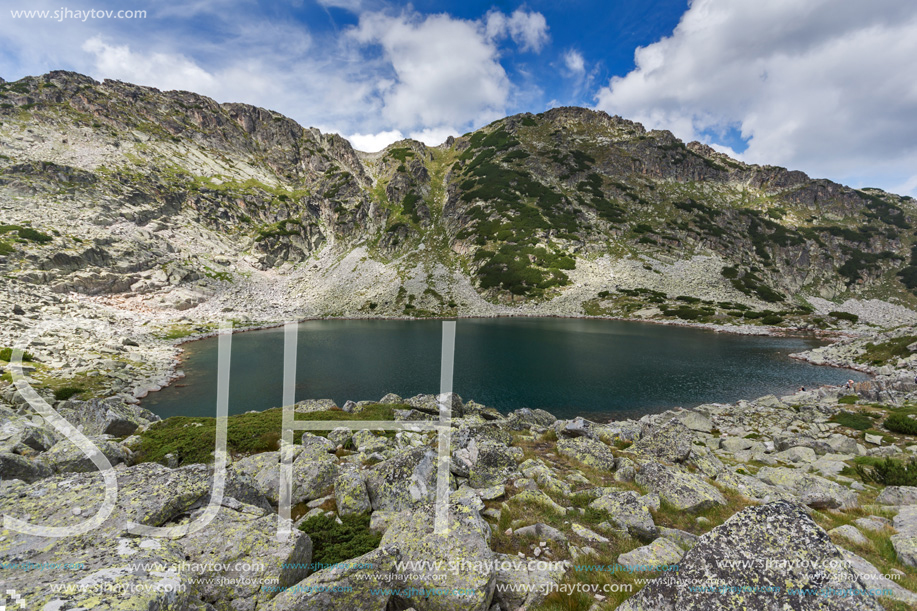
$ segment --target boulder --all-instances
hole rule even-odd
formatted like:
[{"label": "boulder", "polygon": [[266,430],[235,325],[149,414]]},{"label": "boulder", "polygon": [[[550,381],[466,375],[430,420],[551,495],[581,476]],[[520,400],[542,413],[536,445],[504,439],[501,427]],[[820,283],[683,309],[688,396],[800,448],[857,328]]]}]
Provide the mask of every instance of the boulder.
[{"label": "boulder", "polygon": [[558,440],[556,447],[559,453],[592,468],[607,471],[613,471],[615,464],[615,456],[609,447],[600,441],[586,437],[563,439]]},{"label": "boulder", "polygon": [[917,505],[917,487],[913,486],[888,486],[881,491],[876,500],[876,504],[887,505]]},{"label": "boulder", "polygon": [[405,450],[367,470],[365,474],[366,487],[373,510],[400,511],[420,502],[431,501],[435,498],[437,473],[437,455],[430,447]]},{"label": "boulder", "polygon": [[86,436],[110,435],[117,437],[123,437],[133,434],[139,426],[144,426],[161,419],[155,414],[137,405],[128,404],[116,397],[104,399],[93,399],[89,401],[70,400],[57,408],[58,413],[72,424]]},{"label": "boulder", "polygon": [[[46,452],[41,455],[41,460],[56,472],[90,472],[99,470],[89,457],[78,446],[68,439],[64,439],[56,444]],[[105,438],[97,437],[90,437],[89,439],[100,453],[107,458],[113,466],[129,461],[129,455],[121,445]]]},{"label": "boulder", "polygon": [[398,549],[391,547],[380,547],[362,556],[340,563],[335,567],[323,569],[291,587],[278,588],[279,592],[268,604],[258,608],[258,611],[324,611],[387,611],[392,595],[384,589],[393,587],[392,580],[395,563],[401,558]]},{"label": "boulder", "polygon": [[[322,444],[316,443],[307,447],[299,446],[290,447],[290,451],[293,455],[292,468],[292,492],[291,501],[293,505],[321,497],[332,485],[340,471],[335,456],[328,453]],[[244,458],[231,465],[230,470],[250,476],[259,491],[274,505],[279,504],[280,478],[280,452],[264,452]]]},{"label": "boulder", "polygon": [[903,506],[893,520],[893,527],[899,532],[891,536],[890,540],[898,558],[901,563],[911,567],[917,567],[917,505]]},{"label": "boulder", "polygon": [[537,523],[532,525],[527,526],[516,529],[513,534],[517,536],[522,536],[542,540],[550,540],[562,542],[566,542],[567,538],[565,534],[558,530],[546,524],[541,523]]},{"label": "boulder", "polygon": [[355,471],[343,473],[335,480],[334,487],[335,499],[338,515],[350,515],[359,514],[371,511],[371,504],[364,480],[361,473]]},{"label": "boulder", "polygon": [[358,430],[352,436],[352,440],[354,445],[358,451],[369,454],[382,451],[391,446],[391,441],[385,437],[377,434],[373,431],[365,430]]},{"label": "boulder", "polygon": [[736,609],[793,609],[799,611],[879,611],[883,609],[874,596],[823,596],[803,594],[802,589],[819,591],[861,589],[873,587],[855,573],[825,532],[798,506],[782,500],[764,505],[746,508],[699,538],[694,546],[678,562],[679,570],[660,576],[618,607],[618,611],[716,611]]},{"label": "boulder", "polygon": [[4,452],[0,452],[0,480],[20,480],[27,483],[31,483],[50,476],[54,472],[45,464],[37,460],[32,460],[23,456],[16,454]]},{"label": "boulder", "polygon": [[547,411],[539,409],[522,408],[511,412],[507,415],[506,419],[501,422],[501,426],[513,430],[526,430],[533,426],[540,427],[549,427],[558,419]]},{"label": "boulder", "polygon": [[[492,552],[489,546],[489,528],[477,511],[465,505],[449,503],[447,532],[440,534],[434,532],[435,509],[429,505],[402,512],[386,531],[380,545],[384,547],[391,546],[399,550],[403,562],[417,562],[411,573],[402,573],[392,586],[403,589],[403,608],[413,606],[419,611],[488,611],[491,605],[496,579]],[[429,596],[411,591],[434,589],[461,589],[472,594],[464,596]],[[433,567],[440,562],[443,569],[437,572]],[[421,563],[429,563],[426,568]]]},{"label": "boulder", "polygon": [[890,591],[883,596],[917,607],[917,594],[906,589],[894,581],[885,576],[880,570],[865,559],[843,548],[839,548],[844,558],[859,578],[871,588]]},{"label": "boulder", "polygon": [[[646,566],[665,566],[678,564],[685,552],[678,544],[664,537],[659,537],[649,544],[619,555],[617,559],[618,564],[629,566],[639,565]],[[653,570],[644,568],[638,570]]]},{"label": "boulder", "polygon": [[857,528],[848,524],[847,525],[843,525],[828,531],[828,535],[835,535],[843,538],[851,542],[862,545],[868,545],[869,541]]},{"label": "boulder", "polygon": [[494,599],[498,602],[501,609],[516,610],[534,608],[541,603],[554,585],[562,580],[564,576],[564,570],[557,565],[541,563],[503,554],[496,554],[496,586]]},{"label": "boulder", "polygon": [[712,420],[706,416],[696,411],[687,410],[678,414],[676,417],[684,426],[693,431],[707,433],[711,433],[714,427]]},{"label": "boulder", "polygon": [[18,415],[11,409],[0,406],[0,453],[9,453],[24,454],[36,452],[43,452],[50,448],[62,438],[60,434],[49,426],[41,419],[38,424],[31,419]]},{"label": "boulder", "polygon": [[694,436],[694,433],[677,419],[672,419],[660,426],[652,429],[646,433],[629,448],[630,452],[659,459],[671,463],[677,463],[684,462],[691,453]]},{"label": "boulder", "polygon": [[[254,610],[275,596],[278,590],[273,588],[263,589],[262,585],[266,583],[284,588],[296,584],[308,575],[312,554],[312,542],[308,535],[294,528],[284,541],[277,540],[278,516],[272,512],[237,502],[230,502],[220,508],[213,520],[204,528],[180,538],[178,542],[185,556],[192,559],[202,569],[195,573],[200,585],[196,588],[199,597],[219,611]],[[194,519],[199,516],[194,512],[189,518]]]},{"label": "boulder", "polygon": [[635,482],[650,489],[658,494],[676,509],[692,512],[697,512],[718,505],[726,505],[727,501],[716,488],[697,477],[674,468],[655,463],[644,463],[640,468],[635,477]]},{"label": "boulder", "polygon": [[476,488],[486,488],[503,484],[508,480],[519,476],[516,460],[507,447],[501,444],[486,443],[477,447],[476,456],[472,457],[472,465],[469,471],[469,486]]},{"label": "boulder", "polygon": [[633,536],[643,539],[654,539],[658,534],[658,530],[646,504],[641,501],[637,493],[633,491],[617,491],[607,493],[590,503],[590,508],[608,513],[611,520],[619,527],[625,530]]},{"label": "boulder", "polygon": [[839,484],[818,476],[804,473],[797,469],[762,467],[756,475],[758,479],[768,484],[781,487],[794,495],[803,504],[816,509],[848,509],[858,507],[858,498],[855,492]]}]

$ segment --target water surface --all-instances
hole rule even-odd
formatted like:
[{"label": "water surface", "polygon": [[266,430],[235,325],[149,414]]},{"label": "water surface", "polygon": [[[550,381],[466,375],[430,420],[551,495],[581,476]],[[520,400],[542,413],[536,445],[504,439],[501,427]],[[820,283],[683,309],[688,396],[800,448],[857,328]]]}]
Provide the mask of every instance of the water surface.
[{"label": "water surface", "polygon": [[[544,407],[559,417],[621,418],[661,411],[676,406],[689,407],[708,402],[728,402],[769,394],[786,394],[799,388],[866,379],[864,373],[816,366],[793,359],[787,355],[824,344],[816,339],[740,336],[692,328],[606,320],[538,318],[505,318],[501,319],[462,319],[457,321],[454,390],[463,397],[506,411],[524,407]],[[377,400],[390,391],[405,397],[439,391],[441,321],[326,320],[302,322],[299,333],[296,399],[331,398],[341,406],[345,400]],[[230,414],[280,406],[282,393],[283,329],[276,328],[233,335],[230,392]],[[142,405],[161,416],[215,416],[217,341],[215,337],[186,344],[183,365],[186,378],[144,400]]]}]

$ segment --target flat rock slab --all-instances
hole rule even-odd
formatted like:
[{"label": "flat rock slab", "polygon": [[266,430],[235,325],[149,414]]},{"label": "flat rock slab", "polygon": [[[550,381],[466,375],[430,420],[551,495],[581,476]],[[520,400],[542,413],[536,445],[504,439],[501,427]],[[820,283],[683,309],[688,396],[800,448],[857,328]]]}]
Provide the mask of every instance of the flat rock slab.
[{"label": "flat rock slab", "polygon": [[599,497],[590,504],[590,508],[606,512],[614,523],[632,535],[642,539],[651,539],[657,536],[658,531],[648,507],[634,491],[613,491]]},{"label": "flat rock slab", "polygon": [[609,446],[598,440],[586,437],[578,437],[570,439],[561,439],[556,443],[557,450],[560,454],[593,468],[606,471],[613,471],[615,467],[615,457]]},{"label": "flat rock slab", "polygon": [[[649,544],[619,555],[617,559],[618,564],[634,567],[635,565],[650,566],[668,565],[677,564],[685,554],[684,550],[676,543],[664,537],[660,537]],[[653,570],[646,567],[644,570]]]},{"label": "flat rock slab", "polygon": [[637,484],[648,487],[675,508],[682,511],[697,512],[718,505],[727,505],[726,499],[716,488],[697,477],[674,468],[661,465],[657,463],[644,463],[634,478]]},{"label": "flat rock slab", "polygon": [[695,434],[677,419],[672,419],[657,428],[653,429],[638,440],[630,447],[629,451],[640,455],[657,458],[666,462],[675,463],[684,462],[690,455]]},{"label": "flat rock slab", "polygon": [[876,500],[876,504],[887,505],[917,505],[917,487],[913,486],[888,486],[880,492]]},{"label": "flat rock slab", "polygon": [[618,611],[722,611],[791,609],[797,611],[882,611],[878,601],[872,596],[834,596],[803,594],[795,589],[805,589],[825,592],[854,589],[863,591],[874,586],[859,577],[827,535],[801,508],[784,500],[764,505],[747,508],[699,538],[695,546],[678,561],[679,571],[656,578],[643,589],[618,607]]}]

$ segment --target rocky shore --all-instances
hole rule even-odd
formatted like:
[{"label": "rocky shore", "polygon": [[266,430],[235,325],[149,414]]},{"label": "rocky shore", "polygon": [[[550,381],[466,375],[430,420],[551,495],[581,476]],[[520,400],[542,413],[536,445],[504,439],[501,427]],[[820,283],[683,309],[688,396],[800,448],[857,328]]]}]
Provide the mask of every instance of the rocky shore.
[{"label": "rocky shore", "polygon": [[[294,527],[325,516],[337,521],[368,514],[367,533],[382,537],[371,548],[343,553],[331,567],[312,560],[328,556],[322,536],[295,528],[289,537],[277,539],[280,451],[232,455],[226,474],[225,492],[211,521],[203,529],[161,537],[139,534],[129,526],[180,527],[200,519],[213,494],[213,465],[186,463],[176,453],[148,463],[148,436],[162,424],[155,415],[119,399],[59,403],[58,410],[94,442],[114,467],[119,490],[114,509],[98,528],[78,536],[54,539],[17,532],[6,522],[0,534],[0,561],[3,580],[30,609],[319,610],[323,609],[497,611],[571,608],[595,611],[603,609],[905,609],[917,604],[917,486],[885,486],[860,477],[855,467],[866,459],[917,457],[917,438],[884,430],[864,433],[841,424],[838,414],[853,411],[881,412],[917,399],[917,383],[863,381],[854,389],[824,388],[794,395],[678,409],[634,420],[598,424],[584,419],[559,420],[546,411],[525,409],[506,414],[453,395],[448,464],[448,531],[434,533],[438,433],[401,431],[390,434],[341,427],[317,437],[306,432],[292,449]],[[1,513],[44,527],[76,525],[99,511],[106,493],[99,472],[78,448],[30,411],[21,396],[7,388],[0,396]],[[405,399],[389,394],[378,402],[303,401],[294,407],[299,418],[324,419],[358,418],[385,410],[400,424],[438,419],[437,397],[426,395]]]}]

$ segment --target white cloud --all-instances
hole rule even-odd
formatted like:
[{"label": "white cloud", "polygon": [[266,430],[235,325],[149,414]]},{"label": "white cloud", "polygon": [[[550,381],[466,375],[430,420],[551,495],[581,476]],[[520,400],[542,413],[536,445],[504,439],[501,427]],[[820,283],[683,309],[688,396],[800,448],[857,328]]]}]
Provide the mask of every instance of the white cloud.
[{"label": "white cloud", "polygon": [[549,39],[547,22],[544,16],[537,12],[528,12],[518,8],[510,16],[495,10],[489,12],[485,20],[485,30],[489,37],[496,39],[506,35],[510,36],[515,43],[521,47],[523,51],[531,51],[540,52]]},{"label": "white cloud", "polygon": [[395,17],[379,13],[368,13],[361,16],[359,25],[350,32],[351,38],[364,45],[380,45],[394,78],[379,89],[383,116],[394,128],[410,130],[422,129],[432,125],[462,125],[489,121],[503,115],[511,84],[498,60],[498,49],[478,22],[456,19],[446,15],[433,15],[422,18],[415,14],[405,14]]},{"label": "white cloud", "polygon": [[105,42],[101,36],[93,36],[82,45],[82,50],[94,55],[96,72],[107,78],[154,86],[165,89],[195,90],[200,93],[212,90],[215,82],[214,76],[183,55],[159,53],[145,54],[134,53],[128,45],[112,45]]},{"label": "white cloud", "polygon": [[392,130],[390,131],[385,131],[374,134],[364,134],[356,133],[346,137],[355,149],[366,152],[375,152],[383,150],[385,147],[393,143],[404,139],[404,135],[399,130]]},{"label": "white cloud", "polygon": [[837,179],[870,174],[885,177],[887,187],[913,173],[917,160],[917,4],[885,0],[867,3],[820,0],[781,0],[747,3],[724,0],[694,0],[671,36],[635,52],[636,68],[624,77],[616,77],[597,93],[597,108],[644,122],[649,127],[670,129],[685,140],[737,126],[749,146],[742,156],[752,162],[778,164]]},{"label": "white cloud", "polygon": [[363,0],[317,0],[317,3],[325,7],[331,7],[340,8],[357,14],[363,7]]},{"label": "white cloud", "polygon": [[564,62],[567,69],[575,75],[583,75],[585,72],[585,62],[581,53],[573,49],[570,49],[564,55]]},{"label": "white cloud", "polygon": [[456,137],[460,135],[454,128],[448,127],[438,127],[434,128],[426,128],[420,131],[410,133],[411,138],[422,142],[428,146],[437,146],[445,142],[448,137]]}]

